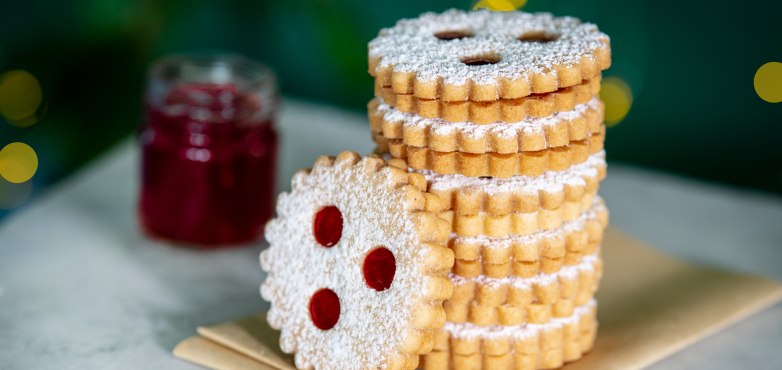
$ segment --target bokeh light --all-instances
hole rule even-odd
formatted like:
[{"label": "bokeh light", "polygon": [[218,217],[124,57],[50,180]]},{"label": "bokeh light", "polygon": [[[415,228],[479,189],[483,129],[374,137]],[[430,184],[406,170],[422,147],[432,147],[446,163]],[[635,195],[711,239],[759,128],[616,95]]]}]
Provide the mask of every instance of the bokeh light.
[{"label": "bokeh light", "polygon": [[38,166],[38,159],[34,150],[26,144],[17,142],[6,145],[0,152],[0,175],[6,180],[12,183],[22,183],[31,179],[37,170]]},{"label": "bokeh light", "polygon": [[630,86],[623,80],[615,76],[611,76],[602,80],[600,94],[600,98],[605,104],[605,114],[604,121],[607,127],[613,126],[621,122],[629,112],[633,101],[633,95]]},{"label": "bokeh light", "polygon": [[32,191],[33,184],[31,180],[21,183],[13,183],[8,181],[1,177],[0,178],[0,209],[5,210],[9,210],[17,207],[23,204],[29,197]]},{"label": "bokeh light", "polygon": [[3,73],[0,77],[0,112],[9,122],[23,126],[28,126],[37,121],[36,114],[42,102],[42,92],[41,87],[37,79],[26,71],[20,70],[14,70]]},{"label": "bokeh light", "polygon": [[494,11],[512,11],[522,7],[526,2],[526,0],[480,0],[473,6],[473,10],[477,9],[484,8]]},{"label": "bokeh light", "polygon": [[782,101],[782,63],[776,62],[769,62],[760,67],[757,71],[754,77],[754,86],[756,92],[760,98],[768,102],[775,103]]}]

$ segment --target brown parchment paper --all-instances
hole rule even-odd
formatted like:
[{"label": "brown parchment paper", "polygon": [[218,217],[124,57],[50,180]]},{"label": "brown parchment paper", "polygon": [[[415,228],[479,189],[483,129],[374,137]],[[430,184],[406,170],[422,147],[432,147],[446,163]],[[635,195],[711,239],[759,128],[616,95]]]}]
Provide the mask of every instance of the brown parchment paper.
[{"label": "brown parchment paper", "polygon": [[[641,369],[725,327],[777,302],[782,299],[782,285],[772,280],[728,272],[704,269],[679,261],[655,251],[629,236],[613,228],[608,228],[603,242],[604,274],[597,296],[599,329],[595,348],[580,360],[566,365],[563,369],[570,370],[585,369],[628,370]],[[281,352],[278,345],[279,333],[267,326],[264,312],[255,316],[215,326],[198,328],[199,335],[186,339],[173,350],[175,356],[215,370],[292,370],[292,356]]]}]

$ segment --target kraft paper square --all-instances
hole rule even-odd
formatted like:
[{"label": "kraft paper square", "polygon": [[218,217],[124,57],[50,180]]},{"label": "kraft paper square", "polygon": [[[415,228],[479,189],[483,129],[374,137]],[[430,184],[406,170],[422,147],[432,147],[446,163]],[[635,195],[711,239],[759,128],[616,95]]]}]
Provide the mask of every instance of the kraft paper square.
[{"label": "kraft paper square", "polygon": [[[629,236],[613,228],[608,228],[603,242],[604,274],[597,296],[599,329],[596,343],[592,351],[579,360],[564,366],[564,370],[597,369],[635,370],[643,368],[729,325],[772,305],[782,299],[782,284],[763,278],[728,272],[701,268],[674,259],[654,250]],[[186,339],[173,350],[175,356],[215,370],[292,370],[292,356],[281,352],[278,345],[279,333],[267,326],[264,312],[255,316],[216,326],[198,328],[199,336]]]}]

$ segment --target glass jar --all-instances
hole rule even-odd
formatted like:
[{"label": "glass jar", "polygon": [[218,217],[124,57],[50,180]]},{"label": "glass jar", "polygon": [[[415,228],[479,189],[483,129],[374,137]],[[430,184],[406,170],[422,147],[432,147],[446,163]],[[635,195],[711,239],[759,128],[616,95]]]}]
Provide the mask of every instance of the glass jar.
[{"label": "glass jar", "polygon": [[140,136],[142,152],[142,179],[138,213],[142,227],[150,237],[202,247],[212,247],[250,243],[259,240],[265,223],[273,215],[277,146],[277,137],[274,127],[279,102],[276,77],[265,65],[234,55],[179,55],[162,58],[150,67],[146,95],[146,121]]}]

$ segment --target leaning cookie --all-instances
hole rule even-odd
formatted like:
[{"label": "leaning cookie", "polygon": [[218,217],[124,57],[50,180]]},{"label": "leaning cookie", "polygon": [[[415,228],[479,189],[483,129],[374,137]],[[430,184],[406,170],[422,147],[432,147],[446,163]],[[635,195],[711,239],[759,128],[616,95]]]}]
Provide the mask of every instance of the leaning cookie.
[{"label": "leaning cookie", "polygon": [[452,295],[453,285],[446,275],[453,265],[453,252],[443,245],[449,235],[448,223],[425,209],[439,206],[437,197],[420,191],[422,176],[386,165],[382,159],[373,156],[362,158],[352,152],[343,152],[337,158],[319,157],[311,171],[299,171],[293,178],[291,192],[280,195],[277,205],[278,216],[267,224],[265,233],[271,247],[261,254],[261,267],[269,273],[261,288],[262,297],[272,303],[268,318],[270,326],[281,331],[280,346],[286,353],[295,353],[296,366],[301,369],[414,369],[418,363],[418,355],[428,353],[433,348],[433,330],[441,328],[446,321],[442,303]]}]

